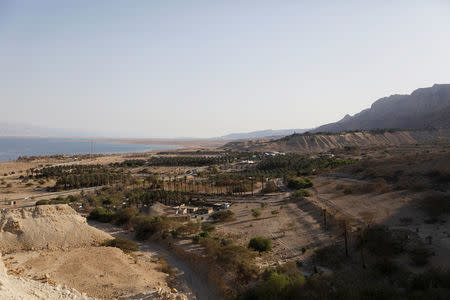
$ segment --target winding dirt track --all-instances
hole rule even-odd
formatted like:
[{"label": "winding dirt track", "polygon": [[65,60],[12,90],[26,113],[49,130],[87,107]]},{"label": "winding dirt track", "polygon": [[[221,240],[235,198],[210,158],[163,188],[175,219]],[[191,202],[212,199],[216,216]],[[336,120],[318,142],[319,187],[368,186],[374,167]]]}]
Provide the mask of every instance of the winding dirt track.
[{"label": "winding dirt track", "polygon": [[[174,268],[177,279],[179,283],[176,288],[190,299],[207,300],[221,299],[215,287],[205,275],[201,274],[197,271],[187,262],[180,258],[164,245],[152,241],[142,242],[137,241],[139,245],[139,250],[142,254],[151,258],[164,258],[170,266]],[[114,237],[121,237],[133,240],[133,234],[119,227],[109,224],[94,222],[90,222],[90,225],[108,233]]]}]

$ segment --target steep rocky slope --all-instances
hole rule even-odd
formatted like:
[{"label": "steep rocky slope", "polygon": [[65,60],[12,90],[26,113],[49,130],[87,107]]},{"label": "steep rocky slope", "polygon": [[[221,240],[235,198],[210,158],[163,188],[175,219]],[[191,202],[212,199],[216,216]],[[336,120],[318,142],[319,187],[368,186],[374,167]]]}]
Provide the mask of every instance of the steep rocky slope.
[{"label": "steep rocky slope", "polygon": [[394,95],[377,100],[372,104],[371,108],[364,110],[353,116],[346,115],[343,119],[335,123],[326,124],[315,129],[313,132],[336,132],[385,128],[414,129],[420,129],[433,127],[438,128],[450,128],[450,84],[436,84],[429,88],[421,88],[416,90],[410,95]]},{"label": "steep rocky slope", "polygon": [[392,145],[411,144],[434,141],[440,139],[446,139],[450,137],[450,130],[445,129],[439,130],[405,131],[379,132],[381,133],[368,132],[354,132],[339,134],[298,134],[292,135],[276,140],[253,140],[233,142],[226,144],[223,148],[227,150],[238,151],[276,151],[306,153],[317,153],[326,151],[336,148],[342,148],[346,146],[357,146],[362,147],[373,146]]}]

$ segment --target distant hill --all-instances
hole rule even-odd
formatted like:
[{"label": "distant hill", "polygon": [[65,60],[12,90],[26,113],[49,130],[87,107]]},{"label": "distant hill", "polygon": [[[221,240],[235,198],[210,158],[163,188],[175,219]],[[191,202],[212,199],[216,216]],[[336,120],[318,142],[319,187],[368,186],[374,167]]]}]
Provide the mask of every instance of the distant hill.
[{"label": "distant hill", "polygon": [[377,100],[372,104],[371,108],[364,110],[353,116],[347,115],[341,120],[337,122],[324,125],[312,130],[312,132],[336,132],[375,129],[386,128],[409,129],[440,128],[450,128],[450,84],[436,84],[429,88],[421,88],[416,90],[410,95],[394,95]]},{"label": "distant hill", "polygon": [[219,138],[227,140],[240,139],[252,139],[278,137],[290,135],[296,133],[303,133],[309,130],[310,129],[294,129],[276,130],[268,129],[270,130],[265,130],[249,132],[245,133],[235,133],[229,134],[221,137]]},{"label": "distant hill", "polygon": [[442,139],[448,139],[450,136],[450,129],[431,129],[429,130],[384,130],[360,131],[341,133],[315,133],[295,134],[278,139],[268,139],[237,141],[233,141],[226,144],[222,147],[224,150],[239,151],[261,151],[259,152],[273,151],[306,153],[316,153],[325,152],[337,148],[341,148],[348,146],[369,147],[378,146],[412,144],[435,141]]}]

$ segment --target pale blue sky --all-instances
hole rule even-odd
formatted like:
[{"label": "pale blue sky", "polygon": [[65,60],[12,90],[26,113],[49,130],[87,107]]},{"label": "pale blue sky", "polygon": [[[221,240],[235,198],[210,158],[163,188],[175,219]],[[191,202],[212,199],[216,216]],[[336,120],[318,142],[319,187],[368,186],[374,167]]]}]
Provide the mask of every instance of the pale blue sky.
[{"label": "pale blue sky", "polygon": [[212,137],[229,133],[267,129],[309,128],[340,119],[347,113],[353,114],[367,107],[378,98],[397,93],[410,93],[416,88],[450,82],[450,1],[206,1],[44,1],[0,0],[0,121],[28,123],[51,128],[71,128],[108,136],[127,137]]}]

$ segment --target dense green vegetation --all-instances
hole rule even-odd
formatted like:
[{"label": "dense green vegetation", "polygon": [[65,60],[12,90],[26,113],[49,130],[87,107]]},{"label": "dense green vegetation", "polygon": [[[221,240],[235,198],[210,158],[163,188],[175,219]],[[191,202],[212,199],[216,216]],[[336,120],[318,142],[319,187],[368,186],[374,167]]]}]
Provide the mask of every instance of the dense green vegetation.
[{"label": "dense green vegetation", "polygon": [[200,166],[207,166],[220,164],[230,163],[235,160],[231,157],[221,155],[219,156],[158,156],[152,157],[147,161],[147,165],[152,166],[193,166],[191,167]]},{"label": "dense green vegetation", "polygon": [[287,186],[292,189],[302,189],[309,188],[313,186],[313,183],[311,179],[310,178],[306,178],[294,177],[295,178],[290,178],[288,181]]},{"label": "dense green vegetation", "polygon": [[135,182],[135,179],[121,169],[113,169],[100,165],[65,165],[63,166],[57,166],[47,167],[40,169],[30,169],[28,172],[30,173],[29,178],[47,179],[51,178],[56,180],[55,186],[48,190],[54,191],[98,186],[109,185],[116,183],[129,184]]},{"label": "dense green vegetation", "polygon": [[249,241],[248,247],[256,251],[261,252],[266,252],[271,250],[272,248],[272,246],[271,239],[260,236],[256,236]]},{"label": "dense green vegetation", "polygon": [[222,210],[214,213],[210,216],[212,220],[213,220],[216,222],[223,222],[230,221],[234,219],[234,212],[230,210]]},{"label": "dense green vegetation", "polygon": [[300,175],[304,175],[311,174],[315,171],[333,169],[338,167],[355,163],[356,161],[352,159],[338,159],[334,157],[328,157],[310,158],[309,156],[298,154],[288,154],[284,155],[278,155],[265,158],[258,164],[258,169],[267,171],[270,170],[289,170],[296,171]]}]

